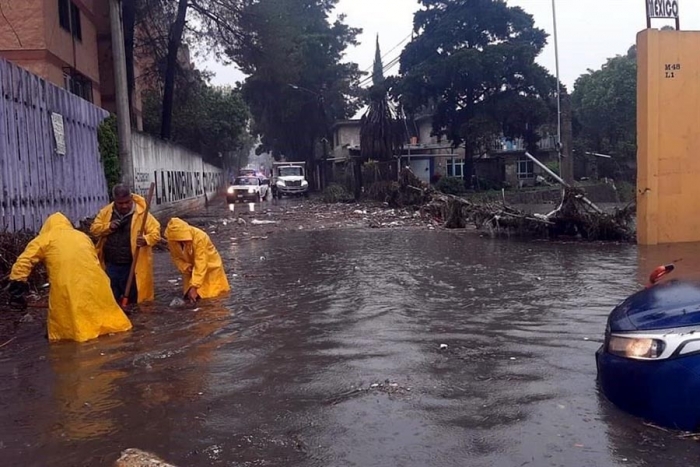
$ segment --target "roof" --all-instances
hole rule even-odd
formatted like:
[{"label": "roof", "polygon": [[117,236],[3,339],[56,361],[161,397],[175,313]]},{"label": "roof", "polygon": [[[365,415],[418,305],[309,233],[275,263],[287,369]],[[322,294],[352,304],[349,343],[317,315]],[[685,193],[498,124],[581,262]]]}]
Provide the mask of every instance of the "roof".
[{"label": "roof", "polygon": [[362,120],[358,119],[350,119],[348,120],[340,120],[335,122],[332,127],[333,128],[344,126],[359,126]]}]

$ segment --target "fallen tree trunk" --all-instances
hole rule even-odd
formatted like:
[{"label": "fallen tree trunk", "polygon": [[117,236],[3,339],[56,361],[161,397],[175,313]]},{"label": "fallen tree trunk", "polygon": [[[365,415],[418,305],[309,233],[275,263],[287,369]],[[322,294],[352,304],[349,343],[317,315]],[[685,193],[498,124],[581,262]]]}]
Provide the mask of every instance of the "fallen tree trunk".
[{"label": "fallen tree trunk", "polygon": [[632,224],[634,213],[634,205],[629,205],[610,214],[601,211],[587,199],[582,189],[568,186],[563,189],[563,200],[559,207],[547,215],[525,213],[499,202],[476,203],[459,197],[438,192],[419,179],[406,167],[401,173],[395,191],[388,198],[389,204],[397,208],[411,206],[418,207],[423,215],[430,216],[449,229],[464,228],[472,223],[478,229],[487,230],[493,235],[512,234],[544,238],[575,237],[592,241],[598,240],[613,241],[632,241],[636,237]]}]

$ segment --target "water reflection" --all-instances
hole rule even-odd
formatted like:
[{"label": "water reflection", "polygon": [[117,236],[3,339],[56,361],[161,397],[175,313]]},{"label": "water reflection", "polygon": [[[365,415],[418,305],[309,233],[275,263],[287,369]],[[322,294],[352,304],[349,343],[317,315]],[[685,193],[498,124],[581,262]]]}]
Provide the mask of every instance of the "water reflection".
[{"label": "water reflection", "polygon": [[128,402],[119,395],[118,389],[121,379],[127,375],[127,370],[110,367],[125,355],[119,347],[128,337],[124,334],[102,338],[99,342],[83,344],[65,342],[49,345],[48,359],[54,375],[53,390],[54,405],[58,409],[52,432],[58,439],[77,440],[86,440],[110,435],[120,429],[118,419],[113,416],[113,411],[124,407]]},{"label": "water reflection", "polygon": [[[34,345],[10,357],[0,354],[0,399],[0,417],[11,422],[0,426],[0,456],[7,465],[51,465],[46,459],[60,459],[64,465],[85,465],[85,459],[99,455],[103,460],[127,446],[151,450],[177,465],[200,466],[239,465],[386,465],[421,466],[600,465],[689,465],[700,456],[700,447],[651,428],[617,410],[597,394],[594,356],[611,309],[640,286],[655,266],[681,258],[672,277],[697,272],[697,245],[639,248],[632,245],[532,242],[494,240],[457,232],[402,231],[288,232],[258,241],[236,240],[224,224],[213,237],[231,275],[231,296],[178,309],[166,307],[178,287],[166,281],[173,275],[168,253],[155,255],[160,300],[149,312],[133,315],[135,330],[122,338],[115,336],[84,345]],[[388,380],[404,389],[393,392],[370,387]],[[44,352],[48,352],[48,363],[39,361]],[[26,448],[40,438],[43,444]]]},{"label": "water reflection", "polygon": [[[252,202],[251,203],[247,203],[247,209],[241,206],[241,208],[240,212],[243,213],[254,213],[255,211],[256,203]],[[236,204],[229,204],[228,207],[229,211],[233,213],[236,212]]]}]

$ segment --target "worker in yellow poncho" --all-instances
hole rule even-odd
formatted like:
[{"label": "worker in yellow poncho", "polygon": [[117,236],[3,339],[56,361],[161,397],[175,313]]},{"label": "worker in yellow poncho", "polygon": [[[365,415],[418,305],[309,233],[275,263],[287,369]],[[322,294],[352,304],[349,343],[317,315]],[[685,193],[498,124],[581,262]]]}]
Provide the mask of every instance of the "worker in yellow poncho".
[{"label": "worker in yellow poncho", "polygon": [[183,276],[183,291],[187,300],[195,301],[199,298],[212,298],[229,291],[230,289],[221,258],[206,232],[191,226],[179,218],[172,218],[167,225],[165,232],[172,260]]},{"label": "worker in yellow poncho", "polygon": [[114,201],[100,211],[96,217],[90,229],[91,234],[99,239],[97,246],[99,258],[110,279],[115,299],[120,300],[124,295],[136,248],[141,248],[135,269],[135,280],[128,297],[128,303],[140,303],[154,300],[153,259],[152,247],[158,243],[161,239],[159,222],[149,212],[143,236],[140,231],[146,208],[146,199],[133,193],[124,185],[120,184],[114,187],[112,191]]},{"label": "worker in yellow poncho", "polygon": [[11,270],[9,291],[14,297],[21,296],[27,289],[26,282],[34,266],[41,261],[45,263],[50,284],[48,312],[48,340],[71,340],[82,342],[110,333],[127,331],[133,326],[115,300],[111,291],[109,279],[101,267],[92,241],[87,235],[75,229],[67,218],[61,213],[55,213],[47,218],[38,236],[29,243],[24,251],[17,259]]}]

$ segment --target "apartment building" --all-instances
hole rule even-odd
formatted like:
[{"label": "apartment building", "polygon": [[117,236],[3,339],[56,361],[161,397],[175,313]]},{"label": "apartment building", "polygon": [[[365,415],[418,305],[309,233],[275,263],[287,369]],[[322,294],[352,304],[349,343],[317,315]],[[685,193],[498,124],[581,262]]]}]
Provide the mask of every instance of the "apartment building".
[{"label": "apartment building", "polygon": [[[65,89],[111,112],[116,112],[111,33],[109,17],[109,0],[0,0],[0,56]],[[134,93],[133,108],[136,128],[142,129],[140,90]]]}]

